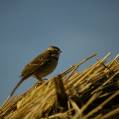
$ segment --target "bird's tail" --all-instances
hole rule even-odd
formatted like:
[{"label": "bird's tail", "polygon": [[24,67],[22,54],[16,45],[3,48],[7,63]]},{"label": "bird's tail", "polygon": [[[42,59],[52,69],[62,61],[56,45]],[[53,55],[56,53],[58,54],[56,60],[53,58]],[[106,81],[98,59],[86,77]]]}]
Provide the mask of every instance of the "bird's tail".
[{"label": "bird's tail", "polygon": [[16,85],[13,89],[9,96],[6,98],[1,107],[4,106],[13,95],[17,88],[21,85],[24,80],[22,77],[21,79]]},{"label": "bird's tail", "polygon": [[20,80],[13,89],[9,96],[9,97],[13,96],[13,95],[17,88],[21,85],[24,80],[25,79],[20,79]]}]

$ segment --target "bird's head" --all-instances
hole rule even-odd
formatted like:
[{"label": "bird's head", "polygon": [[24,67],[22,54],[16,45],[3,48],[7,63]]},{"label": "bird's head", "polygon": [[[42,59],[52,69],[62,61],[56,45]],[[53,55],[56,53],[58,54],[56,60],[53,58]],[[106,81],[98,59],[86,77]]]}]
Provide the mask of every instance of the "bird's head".
[{"label": "bird's head", "polygon": [[62,52],[58,47],[54,46],[49,46],[47,50],[54,53],[59,54]]}]

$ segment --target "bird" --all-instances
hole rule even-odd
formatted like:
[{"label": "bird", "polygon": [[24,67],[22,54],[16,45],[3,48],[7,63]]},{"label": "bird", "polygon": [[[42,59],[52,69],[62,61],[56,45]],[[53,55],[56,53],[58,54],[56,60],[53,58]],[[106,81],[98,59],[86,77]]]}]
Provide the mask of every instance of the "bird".
[{"label": "bird", "polygon": [[49,47],[42,52],[42,53],[35,57],[32,61],[25,65],[25,66],[22,71],[20,76],[21,78],[20,80],[13,89],[10,94],[9,97],[12,97],[16,90],[22,83],[23,82],[27,79],[32,76],[37,78],[37,79],[41,81],[42,79],[43,78],[49,74],[53,72],[56,67],[58,63],[60,54],[62,51],[56,46],[49,46]]}]

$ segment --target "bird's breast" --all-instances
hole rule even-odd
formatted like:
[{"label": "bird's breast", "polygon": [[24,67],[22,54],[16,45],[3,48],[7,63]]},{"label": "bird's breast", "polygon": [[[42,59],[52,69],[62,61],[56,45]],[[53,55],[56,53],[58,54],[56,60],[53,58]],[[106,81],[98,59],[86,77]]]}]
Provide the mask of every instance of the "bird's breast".
[{"label": "bird's breast", "polygon": [[56,57],[52,57],[54,58],[50,58],[52,59],[50,60],[43,65],[41,68],[40,66],[39,69],[33,74],[37,77],[42,77],[40,78],[44,77],[53,72],[56,67],[58,63],[58,59],[57,61]]}]

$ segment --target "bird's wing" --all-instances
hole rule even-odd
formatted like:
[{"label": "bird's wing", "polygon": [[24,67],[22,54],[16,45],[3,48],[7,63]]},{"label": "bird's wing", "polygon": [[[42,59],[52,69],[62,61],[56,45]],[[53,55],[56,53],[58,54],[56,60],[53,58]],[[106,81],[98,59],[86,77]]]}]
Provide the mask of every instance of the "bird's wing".
[{"label": "bird's wing", "polygon": [[38,68],[41,67],[46,64],[49,60],[49,54],[47,53],[46,52],[44,56],[44,53],[43,53],[39,55],[35,58],[28,64],[25,66],[21,74],[22,79],[23,78],[26,78],[30,76],[36,71],[37,71]]}]

